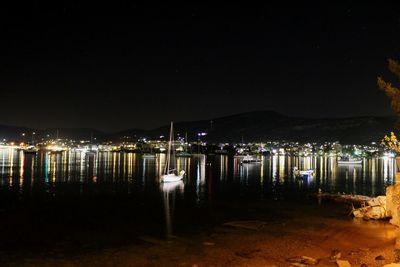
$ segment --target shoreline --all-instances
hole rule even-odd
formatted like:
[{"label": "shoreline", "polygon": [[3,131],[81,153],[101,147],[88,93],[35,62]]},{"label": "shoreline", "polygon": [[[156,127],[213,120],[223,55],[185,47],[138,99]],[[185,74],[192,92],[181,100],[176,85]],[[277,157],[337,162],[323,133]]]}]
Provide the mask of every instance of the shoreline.
[{"label": "shoreline", "polygon": [[[394,226],[385,221],[365,221],[347,216],[347,210],[343,203],[333,203],[329,201],[324,201],[319,205],[314,202],[293,205],[292,201],[263,201],[261,202],[236,207],[239,213],[247,211],[245,215],[240,215],[237,221],[245,219],[255,227],[246,228],[220,224],[198,232],[185,235],[177,234],[168,240],[146,235],[138,236],[140,243],[76,253],[67,255],[61,250],[50,251],[50,253],[23,259],[11,258],[2,260],[4,266],[166,266],[292,266],[287,260],[294,257],[305,256],[319,260],[318,266],[337,266],[335,262],[330,260],[331,253],[335,250],[341,252],[341,259],[347,260],[354,266],[360,266],[364,263],[368,266],[380,266],[394,262],[394,247],[400,231]],[[279,214],[268,214],[270,207],[274,212],[278,208]],[[375,260],[379,255],[384,260]]]}]

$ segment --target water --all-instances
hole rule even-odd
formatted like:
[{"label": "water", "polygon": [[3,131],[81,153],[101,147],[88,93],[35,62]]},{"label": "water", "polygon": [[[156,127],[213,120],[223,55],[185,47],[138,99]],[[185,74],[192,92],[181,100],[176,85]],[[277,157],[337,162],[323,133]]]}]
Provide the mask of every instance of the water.
[{"label": "water", "polygon": [[[247,164],[241,165],[239,159],[222,155],[212,156],[198,155],[191,158],[177,158],[178,171],[184,169],[187,174],[184,180],[184,188],[191,187],[198,201],[208,201],[212,195],[228,195],[239,192],[245,194],[246,191],[257,192],[258,197],[275,197],[315,191],[320,188],[325,192],[360,194],[372,196],[383,194],[387,185],[393,184],[395,169],[394,160],[390,158],[365,158],[362,165],[338,166],[334,157],[314,157],[264,156],[261,163]],[[0,191],[2,195],[12,196],[20,198],[33,197],[37,194],[59,195],[78,194],[82,195],[101,193],[121,195],[160,189],[159,177],[164,168],[165,154],[160,154],[155,158],[142,158],[140,154],[128,153],[105,152],[96,154],[86,154],[82,152],[71,152],[55,153],[41,152],[36,155],[24,154],[20,151],[13,149],[1,149],[0,154]],[[314,178],[301,180],[293,178],[292,168],[296,166],[302,169],[311,168],[317,170]]]},{"label": "water", "polygon": [[[140,154],[130,153],[103,152],[95,154],[87,154],[80,152],[71,152],[56,153],[40,152],[36,155],[24,154],[20,151],[4,148],[0,153],[0,234],[3,238],[0,251],[14,249],[31,251],[39,247],[61,247],[65,249],[88,247],[95,248],[129,244],[144,235],[169,237],[203,230],[231,219],[246,219],[257,216],[251,213],[250,204],[265,201],[290,201],[294,203],[305,198],[310,193],[316,193],[320,188],[323,192],[360,194],[373,196],[383,194],[386,187],[394,182],[395,174],[395,160],[388,158],[365,158],[362,165],[338,166],[334,157],[325,157],[264,156],[261,163],[240,165],[239,159],[226,156],[214,156],[196,155],[190,158],[177,158],[177,171],[184,169],[187,174],[181,183],[163,184],[158,181],[164,168],[165,154],[160,154],[155,158],[142,158]],[[304,169],[312,168],[316,170],[316,177],[307,179],[295,179],[292,172],[294,166]]]}]

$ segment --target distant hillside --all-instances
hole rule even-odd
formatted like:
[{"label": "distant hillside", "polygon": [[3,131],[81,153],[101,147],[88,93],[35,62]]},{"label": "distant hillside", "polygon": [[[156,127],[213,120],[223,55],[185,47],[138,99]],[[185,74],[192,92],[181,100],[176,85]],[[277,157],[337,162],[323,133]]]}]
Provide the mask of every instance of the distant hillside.
[{"label": "distant hillside", "polygon": [[[362,117],[318,119],[312,118],[289,117],[272,111],[257,111],[206,120],[188,122],[178,122],[174,124],[175,133],[184,136],[187,132],[189,141],[197,140],[197,134],[200,132],[208,132],[207,136],[200,138],[209,142],[239,142],[243,139],[246,142],[265,140],[283,140],[305,142],[341,141],[341,143],[356,144],[368,143],[381,140],[383,136],[392,130],[396,119],[394,116],[380,117],[368,116]],[[167,139],[169,132],[169,124],[155,129],[149,130],[131,129],[115,133],[109,134],[93,129],[83,128],[59,129],[59,138],[70,138],[80,140],[84,139],[89,140],[92,133],[98,142],[107,140],[120,141],[125,139],[134,140],[141,137],[154,138],[158,138],[163,134]],[[37,132],[37,138],[50,134],[52,138],[56,136],[57,129],[36,130],[24,127],[20,127],[0,125],[0,138],[13,139],[20,139],[23,132],[27,133],[25,137],[29,140],[32,131]]]},{"label": "distant hillside", "polygon": [[[310,142],[339,141],[343,143],[355,143],[359,144],[368,143],[381,140],[383,136],[392,130],[396,119],[394,116],[378,117],[370,116],[360,117],[319,119],[313,118],[290,117],[271,111],[256,111],[208,120],[175,123],[175,132],[183,135],[187,132],[189,140],[196,140],[199,132],[208,132],[208,136],[201,139],[211,142],[239,142],[243,139],[245,142],[265,140],[283,140],[305,142]],[[147,131],[127,130],[116,135],[135,133],[137,136],[144,135],[151,137],[157,137],[161,135],[168,136],[169,130],[169,125]]]},{"label": "distant hillside", "polygon": [[16,139],[23,138],[22,135],[24,133],[26,134],[26,138],[28,138],[28,133],[30,134],[35,131],[35,129],[24,127],[13,126],[5,125],[0,125],[0,141],[4,139]]},{"label": "distant hillside", "polygon": [[58,129],[53,128],[49,129],[46,129],[42,131],[39,131],[42,135],[51,133],[49,134],[54,138],[57,134],[57,129],[58,131],[59,138],[69,138],[79,140],[90,140],[92,135],[97,141],[97,139],[101,141],[102,141],[109,138],[108,134],[98,130],[89,128],[62,128]]},{"label": "distant hillside", "polygon": [[[0,140],[6,139],[9,140],[17,140],[30,142],[32,138],[32,133],[35,132],[34,138],[36,141],[42,138],[46,137],[52,138],[56,138],[58,129],[58,134],[59,138],[70,138],[78,140],[90,140],[93,133],[93,137],[102,141],[106,139],[110,138],[110,136],[100,131],[94,129],[86,128],[69,128],[51,129],[47,129],[41,130],[30,128],[24,127],[12,126],[0,125]],[[25,137],[23,137],[22,133],[25,133]]]}]

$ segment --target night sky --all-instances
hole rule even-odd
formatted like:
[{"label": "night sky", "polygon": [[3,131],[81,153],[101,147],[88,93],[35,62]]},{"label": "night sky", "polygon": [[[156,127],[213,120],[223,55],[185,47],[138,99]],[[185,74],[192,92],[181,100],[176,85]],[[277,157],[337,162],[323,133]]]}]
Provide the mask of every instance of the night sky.
[{"label": "night sky", "polygon": [[400,5],[390,1],[344,1],[340,4],[311,2],[295,6],[291,1],[267,2],[263,5],[163,5],[153,3],[147,6],[116,4],[112,1],[107,5],[65,2],[52,4],[37,2],[29,4],[21,3],[0,8],[1,24],[0,77],[1,99],[0,123],[41,128],[52,127],[91,127],[107,131],[114,131],[129,128],[150,128],[167,124],[171,119],[176,121],[204,119],[257,110],[274,110],[290,116],[332,117],[391,114],[389,101],[376,85],[376,77],[381,74],[388,80],[396,81],[387,71],[387,58],[400,58]]}]

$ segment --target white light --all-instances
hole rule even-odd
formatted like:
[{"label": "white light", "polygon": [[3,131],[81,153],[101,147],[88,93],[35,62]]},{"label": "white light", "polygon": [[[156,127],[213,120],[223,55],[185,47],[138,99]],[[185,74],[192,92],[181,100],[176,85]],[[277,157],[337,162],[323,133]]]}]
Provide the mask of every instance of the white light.
[{"label": "white light", "polygon": [[395,157],[395,154],[392,152],[385,152],[384,155],[384,157],[391,158]]}]

